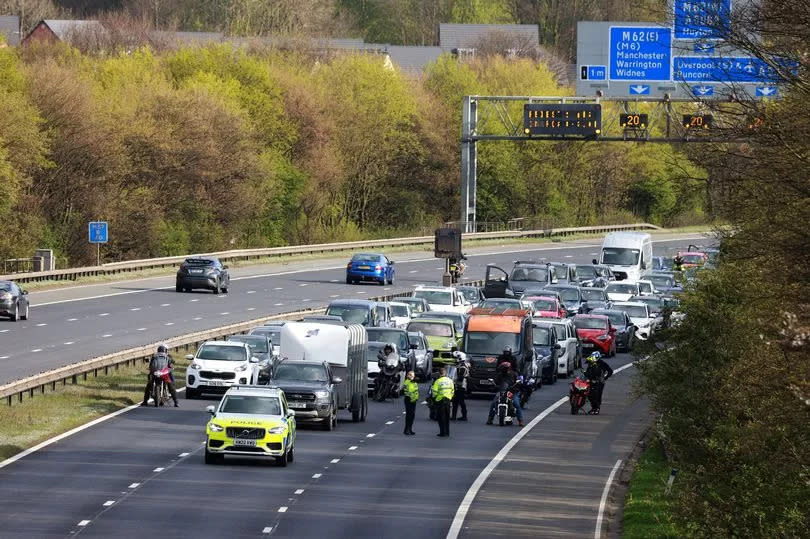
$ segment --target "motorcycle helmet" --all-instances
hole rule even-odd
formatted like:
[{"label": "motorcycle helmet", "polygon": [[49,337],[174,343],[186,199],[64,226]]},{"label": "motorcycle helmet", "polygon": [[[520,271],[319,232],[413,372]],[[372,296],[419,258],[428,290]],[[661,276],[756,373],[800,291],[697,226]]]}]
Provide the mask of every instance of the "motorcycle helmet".
[{"label": "motorcycle helmet", "polygon": [[512,353],[512,347],[510,346],[505,346],[503,350],[503,353],[507,355],[513,354]]},{"label": "motorcycle helmet", "polygon": [[383,347],[383,350],[386,354],[391,353],[394,351],[394,347],[393,344],[389,343]]},{"label": "motorcycle helmet", "polygon": [[157,348],[157,353],[160,354],[167,354],[168,352],[168,348],[163,344],[159,344]]},{"label": "motorcycle helmet", "polygon": [[595,362],[601,358],[601,356],[600,352],[596,351],[595,351],[587,357],[587,361],[590,362]]}]

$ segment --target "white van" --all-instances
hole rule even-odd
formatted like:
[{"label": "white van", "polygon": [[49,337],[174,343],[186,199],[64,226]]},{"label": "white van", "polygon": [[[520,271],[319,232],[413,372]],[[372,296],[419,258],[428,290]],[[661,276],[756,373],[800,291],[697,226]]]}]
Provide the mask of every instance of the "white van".
[{"label": "white van", "polygon": [[635,282],[650,273],[652,265],[652,242],[651,235],[646,232],[611,232],[604,237],[600,256],[599,263],[608,265],[615,276],[617,280],[625,280]]}]

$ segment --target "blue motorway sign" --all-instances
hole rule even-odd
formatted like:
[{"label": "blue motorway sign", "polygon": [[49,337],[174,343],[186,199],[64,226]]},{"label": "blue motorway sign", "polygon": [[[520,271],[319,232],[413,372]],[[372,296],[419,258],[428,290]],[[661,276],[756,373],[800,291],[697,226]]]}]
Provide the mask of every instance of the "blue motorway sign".
[{"label": "blue motorway sign", "polygon": [[593,66],[588,66],[587,76],[589,80],[606,80],[607,76],[607,67],[602,65],[598,66]]},{"label": "blue motorway sign", "polygon": [[681,56],[674,58],[673,68],[674,72],[674,78],[675,82],[700,83],[720,82],[741,83],[766,83],[777,82],[781,80],[776,71],[760,59],[751,57],[703,57]]},{"label": "blue motorway sign", "polygon": [[618,81],[672,81],[672,29],[655,26],[653,27],[610,27],[610,54],[609,71],[610,79]]},{"label": "blue motorway sign", "polygon": [[89,243],[108,243],[108,222],[95,221],[97,222],[89,222]]},{"label": "blue motorway sign", "polygon": [[674,0],[674,31],[676,39],[723,39],[728,33],[727,29],[731,16],[731,0]]}]

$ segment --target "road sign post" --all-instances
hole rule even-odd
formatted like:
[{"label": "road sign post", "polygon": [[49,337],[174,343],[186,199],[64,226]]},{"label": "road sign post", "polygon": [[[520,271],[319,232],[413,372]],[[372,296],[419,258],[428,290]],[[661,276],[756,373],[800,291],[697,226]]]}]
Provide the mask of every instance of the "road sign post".
[{"label": "road sign post", "polygon": [[97,266],[100,266],[100,244],[108,242],[108,223],[104,221],[94,221],[89,223],[88,231],[89,235],[89,242],[92,244],[96,244],[97,250]]}]

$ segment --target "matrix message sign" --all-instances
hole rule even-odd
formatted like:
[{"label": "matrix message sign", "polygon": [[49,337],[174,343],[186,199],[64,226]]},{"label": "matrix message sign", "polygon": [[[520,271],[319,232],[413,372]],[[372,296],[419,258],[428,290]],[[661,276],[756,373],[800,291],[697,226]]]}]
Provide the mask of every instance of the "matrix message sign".
[{"label": "matrix message sign", "polygon": [[561,104],[529,103],[524,106],[524,133],[528,135],[534,135],[554,137],[591,137],[598,136],[601,132],[601,104]]}]

